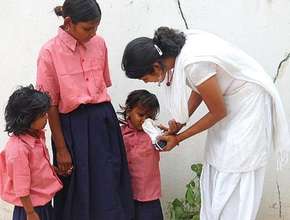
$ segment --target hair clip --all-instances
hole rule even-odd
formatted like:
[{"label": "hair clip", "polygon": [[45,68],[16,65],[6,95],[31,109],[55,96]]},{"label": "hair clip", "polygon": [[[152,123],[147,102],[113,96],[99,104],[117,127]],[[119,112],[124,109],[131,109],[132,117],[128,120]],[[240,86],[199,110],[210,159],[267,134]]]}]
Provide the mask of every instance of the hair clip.
[{"label": "hair clip", "polygon": [[121,67],[122,71],[125,71],[124,63],[121,63]]},{"label": "hair clip", "polygon": [[154,46],[156,49],[159,55],[162,56],[163,54],[163,53],[159,47],[155,44],[154,45]]}]

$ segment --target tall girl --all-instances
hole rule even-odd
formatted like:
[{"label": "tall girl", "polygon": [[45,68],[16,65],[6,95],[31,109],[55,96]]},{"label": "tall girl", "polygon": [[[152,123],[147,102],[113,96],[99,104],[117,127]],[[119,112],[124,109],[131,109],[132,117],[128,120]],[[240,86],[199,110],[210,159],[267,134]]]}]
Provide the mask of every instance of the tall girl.
[{"label": "tall girl", "polygon": [[57,36],[47,42],[40,51],[38,60],[37,85],[40,90],[48,92],[52,99],[52,106],[47,113],[52,134],[52,141],[54,157],[54,163],[63,174],[62,180],[65,188],[55,196],[55,208],[57,219],[62,220],[113,220],[117,219],[122,220],[131,219],[133,206],[128,170],[123,141],[118,121],[110,101],[110,97],[107,92],[107,87],[111,86],[107,55],[107,50],[104,39],[95,34],[101,19],[101,10],[96,0],[66,0],[63,5],[55,8],[56,15],[64,17],[64,24],[59,27]]}]

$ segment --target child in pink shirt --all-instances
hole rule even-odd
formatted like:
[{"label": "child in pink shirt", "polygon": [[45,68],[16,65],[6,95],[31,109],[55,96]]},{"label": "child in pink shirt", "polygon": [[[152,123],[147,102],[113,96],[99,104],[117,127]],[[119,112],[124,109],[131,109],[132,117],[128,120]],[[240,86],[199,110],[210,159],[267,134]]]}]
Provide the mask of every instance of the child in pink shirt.
[{"label": "child in pink shirt", "polygon": [[47,112],[50,105],[50,99],[48,95],[34,89],[32,86],[18,88],[10,97],[5,110],[6,130],[10,136],[4,149],[0,154],[0,195],[3,200],[14,205],[13,220],[52,220],[54,219],[51,201],[56,192],[62,188],[62,185],[49,162],[49,155],[45,143],[45,137],[43,129],[47,122]]},{"label": "child in pink shirt", "polygon": [[119,112],[123,118],[121,121],[123,124],[121,128],[126,150],[133,194],[133,198],[135,202],[135,216],[134,220],[162,220],[163,216],[160,201],[159,199],[161,195],[161,185],[159,165],[160,155],[153,145],[149,135],[142,130],[142,125],[147,118],[155,119],[155,118],[159,111],[159,103],[155,95],[145,90],[136,90],[131,92],[127,98],[125,106],[121,107],[123,112]]}]

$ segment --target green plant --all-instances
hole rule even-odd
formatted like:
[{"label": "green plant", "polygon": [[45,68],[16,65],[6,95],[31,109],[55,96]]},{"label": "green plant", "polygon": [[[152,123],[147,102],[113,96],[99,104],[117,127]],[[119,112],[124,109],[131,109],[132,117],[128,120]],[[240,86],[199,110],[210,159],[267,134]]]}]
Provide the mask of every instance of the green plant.
[{"label": "green plant", "polygon": [[200,185],[200,179],[202,168],[202,164],[194,164],[191,166],[192,174],[192,178],[188,184],[187,183],[186,188],[185,197],[180,199],[175,199],[171,202],[169,204],[168,209],[169,219],[172,220],[199,220],[199,216],[201,204]]}]

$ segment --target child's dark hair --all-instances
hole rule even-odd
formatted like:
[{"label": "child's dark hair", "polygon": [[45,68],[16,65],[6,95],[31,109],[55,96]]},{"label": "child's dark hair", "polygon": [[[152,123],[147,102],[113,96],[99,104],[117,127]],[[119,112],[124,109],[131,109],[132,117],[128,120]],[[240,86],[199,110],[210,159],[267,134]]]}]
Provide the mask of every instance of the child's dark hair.
[{"label": "child's dark hair", "polygon": [[50,98],[48,94],[35,90],[33,86],[30,85],[26,87],[21,87],[14,91],[12,95],[9,98],[7,105],[5,109],[5,117],[6,125],[5,130],[9,134],[13,133],[15,135],[25,134],[29,130],[32,123],[34,121],[40,116],[48,111],[51,103]]},{"label": "child's dark hair", "polygon": [[63,6],[58,6],[54,8],[55,14],[58,16],[62,16],[63,18],[67,17],[71,18],[73,23],[84,22],[85,22],[97,19],[99,22],[101,19],[101,10],[98,3],[94,0],[65,0]]},{"label": "child's dark hair", "polygon": [[139,106],[143,108],[147,112],[151,114],[152,119],[155,119],[158,113],[160,108],[158,100],[156,96],[146,90],[133,90],[128,96],[125,103],[125,106],[120,106],[121,110],[121,111],[117,113],[122,117],[120,120],[121,123],[123,123],[127,120],[128,116],[128,112],[134,108],[135,107]]},{"label": "child's dark hair", "polygon": [[181,50],[185,43],[186,39],[184,33],[177,30],[166,27],[160,27],[155,31],[153,39],[144,37],[137,38],[128,43],[124,51],[122,61],[122,68],[128,78],[139,79],[149,73],[153,71],[153,64],[156,62],[163,63],[161,61],[163,58],[172,57],[176,58],[179,54]]}]

